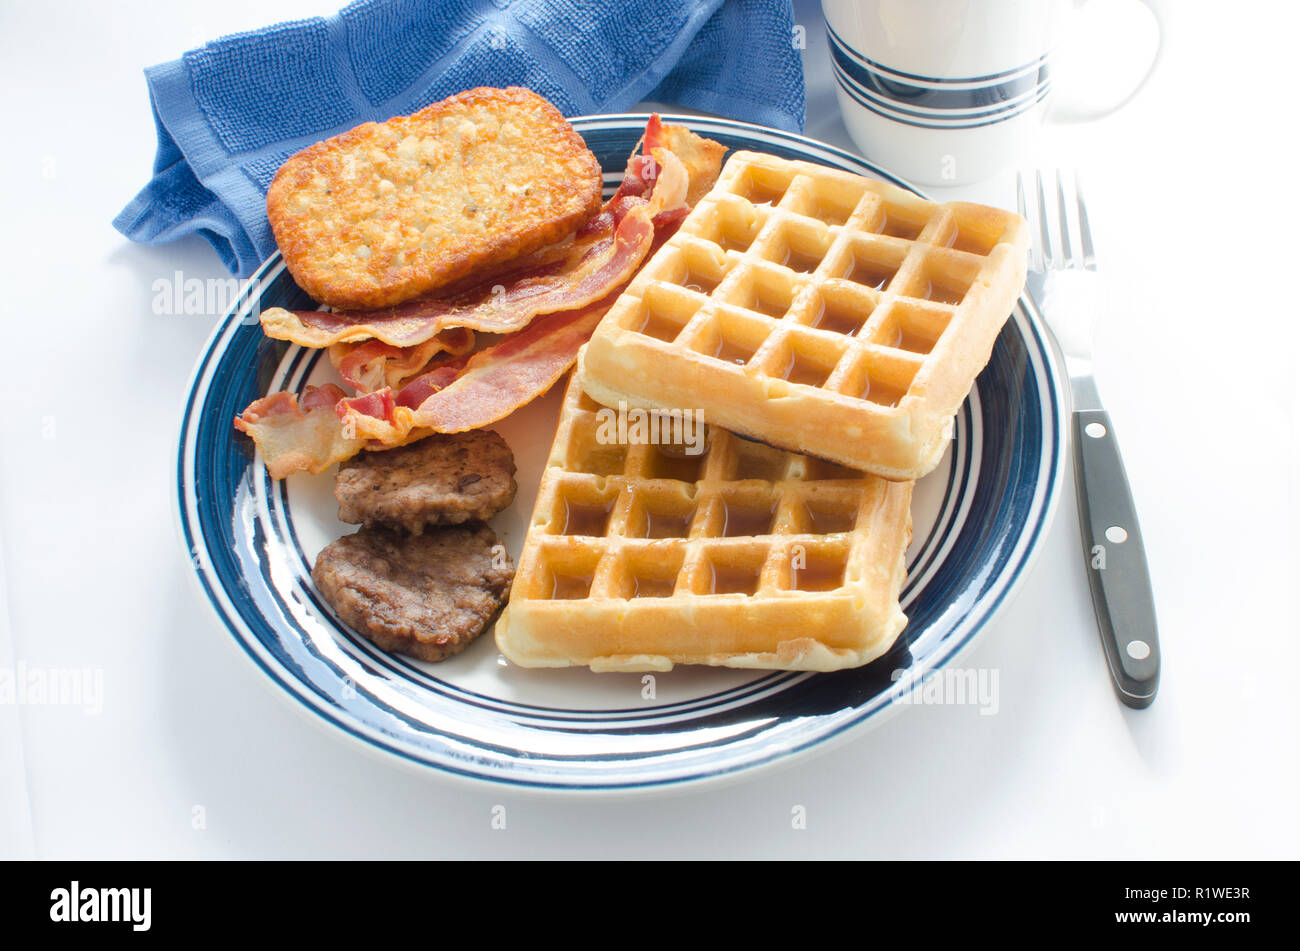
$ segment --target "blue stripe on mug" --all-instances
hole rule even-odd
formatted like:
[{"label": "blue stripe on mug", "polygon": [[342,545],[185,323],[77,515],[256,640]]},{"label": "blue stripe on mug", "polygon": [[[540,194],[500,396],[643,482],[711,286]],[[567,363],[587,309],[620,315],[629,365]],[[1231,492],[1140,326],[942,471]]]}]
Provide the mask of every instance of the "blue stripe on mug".
[{"label": "blue stripe on mug", "polygon": [[1027,92],[1016,100],[978,109],[931,109],[923,106],[909,107],[879,96],[855,81],[833,62],[833,70],[837,78],[854,90],[857,98],[865,100],[891,115],[901,119],[912,118],[945,126],[965,126],[985,120],[999,121],[1018,114],[1034,104],[1051,84],[1046,83]]},{"label": "blue stripe on mug", "polygon": [[[835,77],[840,86],[855,102],[874,114],[899,123],[919,128],[938,129],[966,129],[993,125],[1024,114],[1043,101],[1050,91],[1050,83],[1045,84],[1030,98],[1012,108],[995,110],[981,115],[973,116],[967,114],[946,118],[930,114],[914,113],[889,107],[872,99],[837,68],[834,68]],[[929,121],[921,121],[922,117]]]},{"label": "blue stripe on mug", "polygon": [[[1032,99],[1048,81],[1048,67],[1046,63],[1022,72],[1012,79],[979,85],[969,85],[959,88],[939,86],[923,86],[894,80],[856,61],[831,39],[830,46],[833,64],[866,95],[885,104],[919,116],[926,115],[921,110],[958,113],[964,118],[974,118],[1010,104]],[[937,114],[932,118],[943,118]]]},{"label": "blue stripe on mug", "polygon": [[866,57],[856,50],[847,42],[827,22],[826,27],[829,41],[862,65],[890,80],[911,81],[920,85],[948,86],[973,84],[980,85],[1011,80],[1029,71],[1036,71],[1047,63],[1046,53],[1034,61],[1015,68],[981,76],[962,78],[944,78],[925,76],[896,69],[877,62]]},{"label": "blue stripe on mug", "polygon": [[999,121],[1019,114],[1041,100],[1050,87],[1050,81],[1029,92],[1017,100],[978,110],[935,110],[922,107],[911,108],[883,99],[855,82],[833,63],[834,76],[855,93],[855,97],[879,108],[889,115],[903,119],[912,118],[939,125],[957,127],[979,123],[983,120]]}]

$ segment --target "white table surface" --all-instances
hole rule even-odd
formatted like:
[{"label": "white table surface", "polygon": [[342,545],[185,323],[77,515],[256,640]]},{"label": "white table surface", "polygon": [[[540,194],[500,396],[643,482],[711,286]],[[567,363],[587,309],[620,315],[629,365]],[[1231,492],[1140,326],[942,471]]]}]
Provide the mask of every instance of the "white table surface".
[{"label": "white table surface", "polygon": [[[1032,575],[963,663],[1000,672],[1000,712],[982,717],[975,706],[916,706],[832,751],[731,786],[640,800],[563,800],[461,785],[364,756],[284,703],[236,653],[196,596],[174,530],[168,486],[184,383],[216,318],[154,315],[150,283],[179,269],[188,277],[226,277],[210,248],[198,237],[158,249],[129,245],[108,223],[148,177],[155,141],[141,69],[218,35],[292,17],[333,12],[338,0],[241,0],[182,4],[135,1],[0,5],[0,96],[7,135],[0,157],[5,362],[0,377],[0,527],[12,644],[0,622],[0,665],[102,670],[102,713],[60,705],[0,705],[1,854],[49,857],[1297,857],[1300,853],[1300,641],[1297,620],[1297,342],[1295,151],[1290,119],[1297,15],[1278,25],[1280,5],[1181,3],[1169,15],[1166,59],[1146,90],[1125,111],[1090,125],[1048,126],[1039,161],[1084,168],[1097,243],[1115,304],[1097,329],[1097,375],[1123,445],[1146,536],[1165,655],[1160,699],[1143,713],[1120,707],[1108,681],[1081,565],[1071,483]],[[817,5],[799,2],[796,17],[808,29],[809,135],[849,146],[835,103]],[[957,194],[1010,205],[1009,176]],[[493,806],[507,806],[506,830],[491,828]],[[792,828],[792,807],[804,806],[807,828]]]}]

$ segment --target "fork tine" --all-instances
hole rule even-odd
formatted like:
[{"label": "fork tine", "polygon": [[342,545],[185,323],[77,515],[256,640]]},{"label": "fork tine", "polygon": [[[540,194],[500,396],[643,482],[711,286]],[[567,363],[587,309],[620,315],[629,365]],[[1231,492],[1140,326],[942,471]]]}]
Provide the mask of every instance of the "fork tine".
[{"label": "fork tine", "polygon": [[[1025,195],[1023,171],[1017,170],[1016,177],[1016,187],[1017,213],[1027,221],[1029,217]],[[1038,261],[1036,244],[1031,239],[1029,253],[1029,268],[1036,271],[1041,269]]]},{"label": "fork tine", "polygon": [[1073,258],[1073,254],[1069,237],[1069,226],[1063,177],[1059,169],[1056,172],[1056,179],[1059,217],[1059,228],[1062,251],[1061,267],[1066,268],[1071,268],[1076,266]]},{"label": "fork tine", "polygon": [[1041,169],[1035,171],[1037,191],[1037,200],[1042,259],[1044,268],[1049,269],[1053,267],[1054,263],[1052,248],[1052,242],[1049,228],[1047,207]]},{"label": "fork tine", "polygon": [[1080,225],[1083,265],[1085,269],[1097,271],[1097,265],[1081,182],[1079,172],[1075,170],[1075,187],[1077,203],[1077,211]]}]

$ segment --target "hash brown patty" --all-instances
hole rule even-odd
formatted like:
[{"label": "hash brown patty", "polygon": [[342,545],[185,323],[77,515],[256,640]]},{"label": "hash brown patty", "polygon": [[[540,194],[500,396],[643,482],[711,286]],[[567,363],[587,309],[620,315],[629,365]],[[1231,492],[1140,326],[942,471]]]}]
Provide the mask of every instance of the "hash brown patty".
[{"label": "hash brown patty", "polygon": [[463,650],[493,619],[507,596],[515,568],[491,529],[483,523],[469,523],[410,536],[379,526],[367,526],[328,545],[318,554],[311,576],[318,590],[345,623],[386,651],[404,653],[425,661],[438,662]]},{"label": "hash brown patty", "polygon": [[365,451],[339,465],[334,492],[339,505],[339,520],[350,523],[381,524],[419,534],[426,525],[457,524],[472,520],[486,520],[509,506],[517,493],[514,456],[503,438],[492,430],[472,430],[461,433],[432,435],[409,445],[382,451]]},{"label": "hash brown patty", "polygon": [[367,123],[294,154],[278,170],[267,194],[267,212],[277,244],[294,279],[314,299],[340,309],[378,309],[428,294],[469,273],[492,271],[520,256],[567,238],[600,209],[602,182],[600,164],[554,105],[527,89],[481,87],[462,92],[405,117]]}]

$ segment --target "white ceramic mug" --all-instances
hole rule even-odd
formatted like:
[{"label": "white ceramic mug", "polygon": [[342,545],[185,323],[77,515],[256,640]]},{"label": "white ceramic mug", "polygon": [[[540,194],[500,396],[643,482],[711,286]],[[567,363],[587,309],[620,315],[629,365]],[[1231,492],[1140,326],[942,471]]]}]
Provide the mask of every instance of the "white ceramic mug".
[{"label": "white ceramic mug", "polygon": [[[1068,24],[1070,0],[821,0],[840,106],[848,131],[865,156],[905,178],[929,185],[956,185],[988,178],[1027,152],[1039,132],[1052,90],[1051,55]],[[1108,113],[1133,97],[1155,68],[1155,56],[1142,79],[1120,102],[1092,115]]]}]

